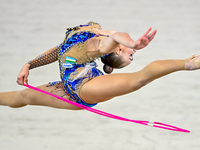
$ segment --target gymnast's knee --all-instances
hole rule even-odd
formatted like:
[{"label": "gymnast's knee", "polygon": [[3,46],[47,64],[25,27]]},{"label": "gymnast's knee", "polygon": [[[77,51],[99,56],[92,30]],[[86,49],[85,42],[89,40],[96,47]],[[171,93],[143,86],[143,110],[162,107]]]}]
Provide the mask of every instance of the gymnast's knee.
[{"label": "gymnast's knee", "polygon": [[25,89],[21,91],[21,96],[23,96],[24,104],[29,105],[30,105],[34,104],[35,100],[35,97],[37,97],[37,93],[35,93],[30,89]]},{"label": "gymnast's knee", "polygon": [[32,101],[31,98],[31,94],[29,89],[25,89],[21,91],[18,91],[15,97],[15,99],[16,103],[9,107],[16,108],[22,107],[27,105]]}]

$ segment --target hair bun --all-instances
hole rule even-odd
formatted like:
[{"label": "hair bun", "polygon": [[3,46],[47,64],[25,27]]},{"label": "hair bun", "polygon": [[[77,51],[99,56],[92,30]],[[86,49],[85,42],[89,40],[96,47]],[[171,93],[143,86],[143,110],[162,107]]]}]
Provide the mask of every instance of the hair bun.
[{"label": "hair bun", "polygon": [[113,69],[113,68],[109,66],[104,64],[103,68],[104,72],[108,74],[112,73]]}]

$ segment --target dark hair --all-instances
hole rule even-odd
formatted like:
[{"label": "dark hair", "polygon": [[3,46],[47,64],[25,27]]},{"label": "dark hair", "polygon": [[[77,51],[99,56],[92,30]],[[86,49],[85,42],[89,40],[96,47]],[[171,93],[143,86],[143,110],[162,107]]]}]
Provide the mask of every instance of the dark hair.
[{"label": "dark hair", "polygon": [[123,67],[123,63],[124,63],[121,58],[121,56],[114,54],[116,53],[111,53],[106,55],[105,54],[102,58],[101,56],[101,60],[104,64],[103,69],[105,73],[110,74],[113,70],[113,68],[118,68],[116,69],[121,68]]}]

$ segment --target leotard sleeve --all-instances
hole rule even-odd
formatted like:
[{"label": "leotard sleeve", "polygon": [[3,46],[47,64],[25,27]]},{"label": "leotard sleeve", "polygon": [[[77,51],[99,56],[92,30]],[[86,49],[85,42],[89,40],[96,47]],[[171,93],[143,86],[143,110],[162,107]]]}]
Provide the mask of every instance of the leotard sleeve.
[{"label": "leotard sleeve", "polygon": [[30,68],[28,69],[31,69],[45,65],[49,64],[58,60],[58,53],[60,49],[61,44],[57,46],[53,48],[52,48],[40,55],[34,59],[28,62],[29,65],[30,63]]}]

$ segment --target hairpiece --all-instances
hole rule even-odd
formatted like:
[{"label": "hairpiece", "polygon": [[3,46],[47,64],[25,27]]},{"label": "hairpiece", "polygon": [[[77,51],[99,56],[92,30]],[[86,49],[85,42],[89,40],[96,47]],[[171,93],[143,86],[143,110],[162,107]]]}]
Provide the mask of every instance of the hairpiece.
[{"label": "hairpiece", "polygon": [[111,54],[106,54],[101,57],[104,59]]}]

